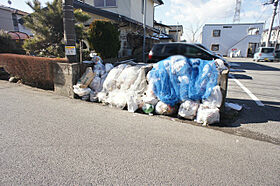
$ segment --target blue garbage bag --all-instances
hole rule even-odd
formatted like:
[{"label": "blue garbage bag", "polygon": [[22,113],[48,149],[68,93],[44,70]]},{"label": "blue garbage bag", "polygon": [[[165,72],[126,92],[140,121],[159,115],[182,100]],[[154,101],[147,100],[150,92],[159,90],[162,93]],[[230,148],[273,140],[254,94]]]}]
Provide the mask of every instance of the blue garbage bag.
[{"label": "blue garbage bag", "polygon": [[199,59],[190,59],[180,55],[176,55],[168,58],[157,63],[154,67],[149,73],[149,83],[153,83],[153,90],[155,95],[163,102],[172,106],[180,102],[182,102],[188,99],[195,100],[199,100],[207,98],[211,93],[213,87],[217,85],[218,73],[214,61],[203,60]]}]

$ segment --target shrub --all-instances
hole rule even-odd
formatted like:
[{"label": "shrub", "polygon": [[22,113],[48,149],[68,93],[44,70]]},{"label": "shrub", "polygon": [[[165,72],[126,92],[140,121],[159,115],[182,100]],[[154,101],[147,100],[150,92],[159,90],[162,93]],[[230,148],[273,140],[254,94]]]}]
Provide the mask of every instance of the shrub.
[{"label": "shrub", "polygon": [[13,54],[0,54],[0,66],[3,66],[6,72],[23,80],[24,83],[41,88],[48,89],[53,89],[54,85],[53,78],[53,69],[57,62],[67,62],[67,59],[63,58],[52,58],[38,57],[21,55]]},{"label": "shrub", "polygon": [[21,54],[25,54],[24,50],[22,48],[22,41],[18,40],[15,40],[11,39],[10,35],[5,32],[6,31],[0,30],[0,53],[12,53]]},{"label": "shrub", "polygon": [[95,50],[103,59],[117,57],[119,49],[120,49],[120,39],[119,41],[120,33],[117,27],[110,22],[109,21],[95,20],[95,21],[91,23],[89,31],[89,38],[88,40],[91,48]]}]

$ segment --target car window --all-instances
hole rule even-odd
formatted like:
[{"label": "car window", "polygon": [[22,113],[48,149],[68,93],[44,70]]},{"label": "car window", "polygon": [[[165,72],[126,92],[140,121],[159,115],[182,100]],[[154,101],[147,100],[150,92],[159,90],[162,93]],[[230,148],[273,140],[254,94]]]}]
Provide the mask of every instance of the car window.
[{"label": "car window", "polygon": [[153,50],[152,48],[153,53],[159,54],[159,52],[160,54],[162,50],[164,45],[154,45]]},{"label": "car window", "polygon": [[207,60],[212,60],[213,58],[213,56],[212,56],[201,49],[193,46],[186,45],[184,46],[185,50],[184,48],[184,54],[182,54],[190,58],[199,58]]},{"label": "car window", "polygon": [[174,44],[169,44],[165,45],[161,44],[160,45],[156,45],[154,46],[152,52],[153,50],[154,55],[161,56],[165,56],[174,55],[178,54],[178,45]]},{"label": "car window", "polygon": [[174,55],[178,54],[178,45],[165,45],[164,50],[165,51],[162,51],[164,55]]},{"label": "car window", "polygon": [[274,48],[262,48],[262,51],[260,52],[265,53],[273,53],[274,52]]},{"label": "car window", "polygon": [[202,51],[199,49],[192,46],[187,46],[186,48],[185,55],[192,57],[199,57],[197,56],[202,54]]}]

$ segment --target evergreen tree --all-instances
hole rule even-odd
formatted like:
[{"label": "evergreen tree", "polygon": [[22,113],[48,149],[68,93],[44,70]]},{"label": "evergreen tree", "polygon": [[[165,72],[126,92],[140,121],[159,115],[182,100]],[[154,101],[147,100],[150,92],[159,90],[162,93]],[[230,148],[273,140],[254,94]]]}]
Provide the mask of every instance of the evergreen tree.
[{"label": "evergreen tree", "polygon": [[[33,54],[40,56],[57,57],[64,57],[64,43],[63,39],[64,35],[63,24],[63,17],[62,0],[53,0],[53,2],[48,2],[46,7],[43,8],[39,0],[34,0],[26,3],[33,9],[34,12],[24,17],[24,25],[28,28],[32,30],[34,37],[25,41],[23,47],[28,53]],[[74,11],[75,18],[76,24],[75,23],[77,41],[85,36],[85,29],[83,23],[90,19],[89,15],[85,13],[79,9]]]},{"label": "evergreen tree", "polygon": [[103,58],[108,58],[117,57],[119,49],[120,49],[120,41],[119,36],[120,38],[120,32],[119,32],[117,27],[110,22],[108,21],[97,20],[93,22],[92,22],[89,29],[89,36],[88,40],[91,47],[92,48]]}]

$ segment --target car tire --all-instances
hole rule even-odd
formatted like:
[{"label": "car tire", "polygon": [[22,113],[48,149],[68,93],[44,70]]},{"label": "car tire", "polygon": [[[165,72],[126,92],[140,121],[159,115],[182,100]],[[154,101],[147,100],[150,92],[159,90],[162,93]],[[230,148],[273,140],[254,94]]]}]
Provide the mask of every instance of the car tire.
[{"label": "car tire", "polygon": [[256,62],[260,62],[259,58],[258,60],[257,58]]}]

